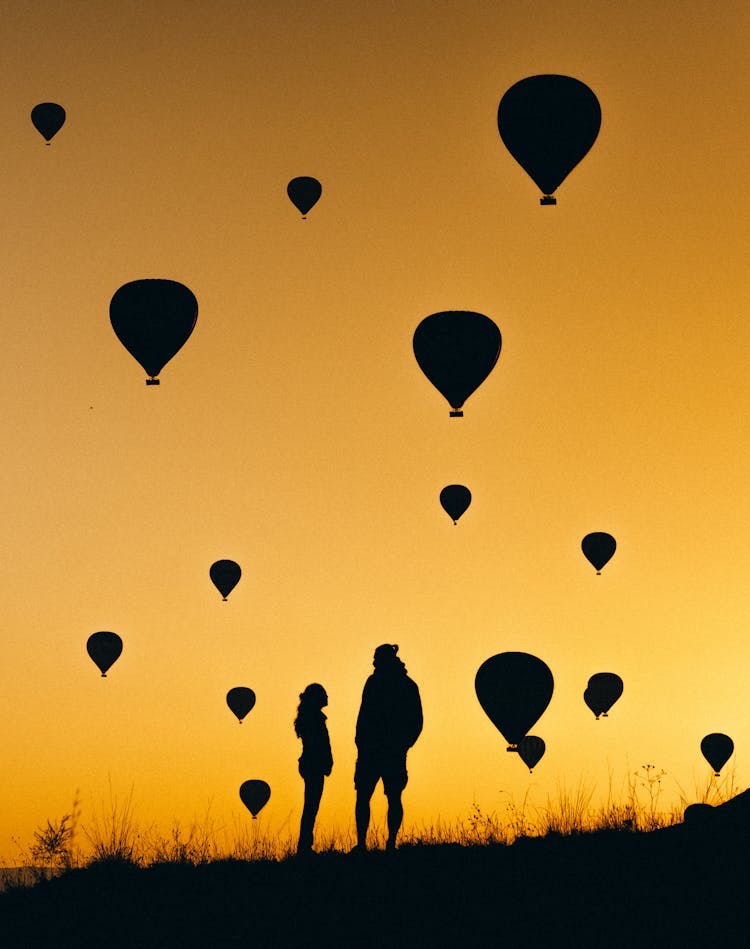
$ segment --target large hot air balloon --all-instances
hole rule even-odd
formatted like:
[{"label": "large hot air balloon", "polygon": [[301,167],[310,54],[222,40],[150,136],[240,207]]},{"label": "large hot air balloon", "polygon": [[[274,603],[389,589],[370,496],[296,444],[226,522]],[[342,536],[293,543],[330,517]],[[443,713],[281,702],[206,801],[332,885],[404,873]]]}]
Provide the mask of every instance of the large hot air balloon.
[{"label": "large hot air balloon", "polygon": [[149,375],[147,385],[159,385],[157,377],[165,365],[181,348],[190,336],[197,321],[198,303],[191,290],[179,282],[163,279],[143,279],[126,283],[116,291],[110,303],[110,320],[117,336],[123,345]]},{"label": "large hot air balloon", "polygon": [[65,110],[60,104],[49,102],[45,102],[37,105],[31,110],[31,119],[34,126],[48,144],[51,140],[64,124],[66,116]]},{"label": "large hot air balloon", "polygon": [[543,192],[541,205],[555,205],[557,200],[551,196],[567,176],[588,152],[596,140],[601,124],[601,109],[597,97],[589,87],[577,79],[560,75],[536,75],[521,80],[508,89],[500,101],[497,120],[501,138],[510,153]]},{"label": "large hot air balloon", "polygon": [[595,715],[597,721],[600,716],[607,717],[607,713],[623,692],[623,681],[619,676],[613,673],[604,672],[595,674],[588,680],[588,684],[583,696],[586,704]]},{"label": "large hot air balloon", "polygon": [[305,176],[301,176],[293,179],[287,184],[287,193],[291,201],[300,212],[304,219],[309,211],[318,201],[322,193],[322,187],[320,182],[316,178]]},{"label": "large hot air balloon", "polygon": [[256,702],[256,696],[252,689],[245,687],[235,687],[230,689],[226,696],[226,701],[228,706],[238,719],[240,725],[244,718],[252,709]]},{"label": "large hot air balloon", "polygon": [[88,638],[86,648],[89,655],[101,672],[102,677],[106,677],[107,671],[119,657],[122,653],[123,645],[122,639],[116,633],[108,631],[100,631],[93,634]]},{"label": "large hot air balloon", "polygon": [[543,756],[545,752],[545,742],[541,737],[527,735],[518,742],[518,752],[521,759],[526,765],[532,774],[533,769]]},{"label": "large hot air balloon", "polygon": [[239,790],[240,797],[243,803],[251,813],[254,819],[269,800],[271,792],[270,786],[263,780],[252,779],[243,782]]},{"label": "large hot air balloon", "polygon": [[538,720],[550,702],[554,686],[553,676],[549,668],[542,660],[523,652],[505,652],[488,658],[478,669],[475,679],[476,694],[484,711],[508,743],[510,751],[516,751],[519,743]]},{"label": "large hot air balloon", "polygon": [[702,739],[700,747],[703,755],[714,770],[715,776],[719,776],[720,771],[733,752],[734,748],[733,740],[727,735],[720,733],[712,733],[707,735]]},{"label": "large hot air balloon", "polygon": [[226,601],[229,594],[237,584],[241,576],[241,568],[237,563],[231,560],[220,560],[213,563],[209,570],[209,575],[214,585],[221,594],[224,601]]},{"label": "large hot air balloon", "polygon": [[471,502],[471,492],[464,485],[452,484],[443,488],[440,493],[440,501],[441,505],[446,512],[452,519],[455,525],[457,521],[467,509]]},{"label": "large hot air balloon", "polygon": [[586,558],[595,568],[599,576],[602,569],[611,558],[616,550],[616,542],[613,536],[604,532],[594,532],[588,534],[582,539],[581,548]]},{"label": "large hot air balloon", "polygon": [[418,364],[428,379],[446,399],[451,407],[450,417],[463,417],[462,407],[465,401],[487,377],[497,362],[501,348],[501,333],[496,324],[484,314],[468,311],[446,311],[432,314],[421,321],[413,336],[413,348]]}]

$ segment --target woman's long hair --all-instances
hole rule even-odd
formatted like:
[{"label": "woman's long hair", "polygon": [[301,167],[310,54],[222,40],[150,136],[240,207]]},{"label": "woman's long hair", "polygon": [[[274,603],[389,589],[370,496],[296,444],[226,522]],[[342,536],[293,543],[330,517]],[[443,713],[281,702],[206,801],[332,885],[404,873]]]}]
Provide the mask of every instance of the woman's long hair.
[{"label": "woman's long hair", "polygon": [[303,692],[299,695],[300,700],[294,724],[295,732],[298,737],[302,738],[301,726],[304,726],[304,722],[306,718],[317,713],[321,714],[321,709],[327,702],[327,695],[323,686],[317,683],[312,683],[305,688]]}]

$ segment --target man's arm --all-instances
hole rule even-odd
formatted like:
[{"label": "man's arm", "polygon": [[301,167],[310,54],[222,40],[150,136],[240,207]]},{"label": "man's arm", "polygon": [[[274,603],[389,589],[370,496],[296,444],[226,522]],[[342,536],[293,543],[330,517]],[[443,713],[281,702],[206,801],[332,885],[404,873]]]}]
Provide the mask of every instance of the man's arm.
[{"label": "man's arm", "polygon": [[412,687],[412,704],[413,702],[409,747],[413,746],[421,733],[423,726],[423,712],[421,703],[421,699],[418,687],[414,682],[410,680]]},{"label": "man's arm", "polygon": [[370,678],[368,678],[363,689],[362,698],[357,720],[355,734],[355,745],[359,748],[361,740],[365,734],[367,729],[369,713],[369,696]]}]

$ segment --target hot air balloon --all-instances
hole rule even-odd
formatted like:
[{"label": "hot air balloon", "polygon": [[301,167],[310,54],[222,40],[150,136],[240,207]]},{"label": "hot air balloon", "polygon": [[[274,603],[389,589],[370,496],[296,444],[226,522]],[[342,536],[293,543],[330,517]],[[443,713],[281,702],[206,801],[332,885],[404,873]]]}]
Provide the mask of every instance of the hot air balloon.
[{"label": "hot air balloon", "polygon": [[271,792],[270,786],[263,780],[254,779],[245,781],[240,787],[239,792],[241,800],[251,813],[254,819],[269,800]]},{"label": "hot air balloon", "polygon": [[100,631],[91,635],[87,641],[86,648],[89,655],[101,672],[102,677],[106,677],[107,671],[119,657],[122,652],[123,646],[122,639],[116,633],[108,631]]},{"label": "hot air balloon", "polygon": [[230,689],[226,696],[226,701],[228,706],[238,719],[241,725],[244,718],[252,709],[256,702],[256,697],[254,692],[250,688],[244,687],[235,687]]},{"label": "hot air balloon", "polygon": [[446,311],[432,314],[420,322],[413,336],[413,348],[417,362],[428,379],[446,399],[451,407],[450,417],[463,417],[462,407],[465,401],[487,377],[497,362],[501,348],[501,333],[496,324],[484,314],[468,311]]},{"label": "hot air balloon", "polygon": [[588,684],[583,696],[586,704],[595,715],[597,721],[601,714],[605,717],[612,706],[623,693],[623,681],[619,676],[613,673],[604,672],[595,674],[588,680]]},{"label": "hot air balloon", "polygon": [[720,733],[712,733],[707,735],[702,739],[700,747],[703,755],[714,770],[715,776],[719,776],[720,771],[733,752],[734,748],[733,740],[727,735]]},{"label": "hot air balloon", "polygon": [[616,547],[616,542],[613,536],[607,533],[601,532],[594,532],[586,535],[581,542],[581,548],[586,558],[595,568],[599,576],[602,569],[614,554]]},{"label": "hot air balloon", "polygon": [[509,745],[508,751],[516,751],[519,743],[538,720],[550,702],[554,686],[553,674],[543,661],[531,655],[520,652],[505,652],[488,658],[478,669],[475,679],[475,689],[480,705]]},{"label": "hot air balloon", "polygon": [[215,586],[221,594],[224,602],[226,601],[229,594],[237,584],[241,576],[241,568],[237,563],[231,560],[219,560],[212,564],[209,571],[210,577]]},{"label": "hot air balloon", "polygon": [[181,348],[190,336],[197,321],[198,303],[191,290],[179,282],[163,279],[143,279],[126,283],[116,291],[110,303],[110,319],[115,332],[121,343],[150,376],[146,385],[159,385],[157,377],[165,365]]},{"label": "hot air balloon", "polygon": [[440,493],[440,501],[441,505],[448,515],[452,518],[455,526],[457,521],[467,509],[471,502],[471,492],[464,485],[452,484],[443,488]]},{"label": "hot air balloon", "polygon": [[66,116],[65,110],[60,104],[49,102],[45,102],[37,105],[31,110],[31,119],[34,126],[43,137],[48,145],[51,140],[64,124]]},{"label": "hot air balloon", "polygon": [[533,769],[543,756],[545,752],[545,742],[541,737],[527,735],[518,742],[518,752],[521,759],[526,765],[532,774]]},{"label": "hot air balloon", "polygon": [[497,121],[501,138],[510,153],[543,192],[540,204],[553,206],[557,201],[552,195],[567,176],[588,152],[596,140],[601,124],[601,109],[597,97],[589,87],[577,79],[560,75],[536,75],[521,80],[508,89],[500,101]]},{"label": "hot air balloon", "polygon": [[304,219],[309,211],[318,201],[322,193],[322,187],[320,182],[316,178],[305,176],[301,176],[293,179],[287,184],[287,193],[291,201],[300,212]]}]

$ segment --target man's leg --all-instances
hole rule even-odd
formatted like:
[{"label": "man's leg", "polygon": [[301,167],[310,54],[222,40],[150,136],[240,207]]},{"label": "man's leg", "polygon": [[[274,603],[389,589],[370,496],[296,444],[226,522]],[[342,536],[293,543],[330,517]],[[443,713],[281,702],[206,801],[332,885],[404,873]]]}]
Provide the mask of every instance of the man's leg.
[{"label": "man's leg", "polygon": [[366,850],[366,839],[370,818],[370,801],[379,777],[373,769],[368,767],[358,760],[355,770],[355,787],[356,791],[355,818],[357,833],[357,847],[361,850]]},{"label": "man's leg", "polygon": [[362,791],[358,791],[355,806],[355,816],[357,832],[357,846],[361,849],[366,849],[366,838],[370,817],[370,806],[369,799]]},{"label": "man's leg", "polygon": [[387,816],[388,836],[386,850],[394,850],[396,845],[396,839],[403,820],[403,809],[401,796],[408,781],[408,775],[406,767],[406,757],[405,752],[403,756],[397,755],[389,762],[384,774],[384,788],[388,803],[388,812]]},{"label": "man's leg", "polygon": [[402,823],[403,817],[403,808],[401,798],[401,791],[393,791],[387,796],[388,804],[387,824],[388,826],[388,839],[386,845],[386,850],[395,850],[396,838]]}]

